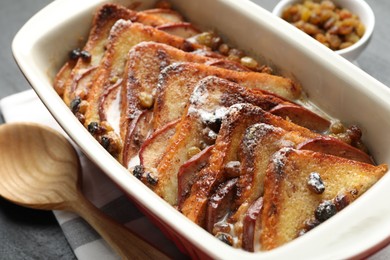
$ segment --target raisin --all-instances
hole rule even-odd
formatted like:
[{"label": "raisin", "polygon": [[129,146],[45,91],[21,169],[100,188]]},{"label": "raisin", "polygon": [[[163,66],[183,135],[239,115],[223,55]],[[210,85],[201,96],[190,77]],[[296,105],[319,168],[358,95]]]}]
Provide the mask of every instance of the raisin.
[{"label": "raisin", "polygon": [[301,236],[305,234],[319,225],[321,223],[316,219],[309,219],[304,222],[304,228],[298,231],[297,237]]},{"label": "raisin", "polygon": [[352,144],[356,143],[361,140],[362,134],[361,129],[357,126],[355,125],[351,125],[346,131],[346,132],[350,139]]},{"label": "raisin", "polygon": [[141,165],[136,165],[133,170],[133,174],[137,179],[141,179],[144,171],[144,167]]},{"label": "raisin", "polygon": [[69,58],[72,60],[76,60],[81,56],[81,52],[79,48],[72,50],[69,54]]},{"label": "raisin", "polygon": [[326,200],[319,204],[319,205],[315,211],[315,217],[318,221],[323,222],[325,221],[336,214],[337,213],[337,209],[335,204],[331,201],[330,200]]},{"label": "raisin", "polygon": [[80,52],[80,56],[84,62],[90,62],[92,58],[91,54],[87,51],[84,50]]},{"label": "raisin", "polygon": [[146,178],[147,182],[151,185],[156,185],[158,182],[158,178],[155,176],[154,176],[149,172],[148,171]]},{"label": "raisin", "polygon": [[189,148],[188,147],[187,154],[188,159],[192,158],[192,157],[201,152],[201,149],[200,148],[196,146],[193,146]]},{"label": "raisin", "polygon": [[150,109],[153,106],[154,102],[154,98],[152,94],[145,92],[140,92],[139,97],[140,104],[142,108],[146,109]]},{"label": "raisin", "polygon": [[101,139],[101,145],[108,151],[109,151],[111,140],[109,137],[103,136]]},{"label": "raisin", "polygon": [[310,172],[309,178],[307,183],[310,190],[315,193],[318,194],[322,194],[325,190],[325,186],[318,172],[312,172],[311,174]]},{"label": "raisin", "polygon": [[218,36],[214,36],[211,41],[211,49],[214,51],[218,50],[219,46],[223,43],[222,38]]},{"label": "raisin", "polygon": [[215,110],[215,112],[210,117],[206,118],[203,119],[204,124],[216,133],[219,133],[220,127],[221,129],[222,120],[226,113],[226,108],[222,108]]},{"label": "raisin", "polygon": [[319,225],[321,223],[316,219],[307,219],[304,223],[304,227],[300,230],[298,232],[297,237],[299,237],[305,234]]},{"label": "raisin", "polygon": [[339,194],[339,196],[338,194],[334,200],[335,205],[337,210],[339,211],[343,209],[350,204],[350,198],[347,196],[343,194]]},{"label": "raisin", "polygon": [[196,36],[196,39],[199,44],[204,45],[208,47],[211,47],[212,45],[212,40],[214,36],[214,33],[212,32],[204,32]]},{"label": "raisin", "polygon": [[217,120],[213,114],[212,116],[205,118],[203,118],[203,122],[205,126],[206,126],[210,129],[216,130],[215,129],[219,128],[217,121]]},{"label": "raisin", "polygon": [[205,121],[205,124],[212,130],[216,133],[218,133],[221,127],[221,124],[222,120],[218,118],[214,117],[212,117],[211,120],[209,120]]},{"label": "raisin", "polygon": [[98,122],[91,122],[88,126],[88,131],[93,135],[101,133],[102,130],[101,127],[100,127]]},{"label": "raisin", "polygon": [[226,56],[226,54],[227,56],[230,49],[228,45],[224,43],[220,45],[218,49],[218,50],[221,54]]},{"label": "raisin", "polygon": [[258,62],[254,59],[251,57],[245,56],[240,59],[240,63],[244,66],[252,70],[256,69],[258,66]]},{"label": "raisin", "polygon": [[80,97],[76,97],[78,98],[73,99],[70,104],[70,106],[69,106],[73,114],[77,114],[75,113],[79,112],[81,101]]}]

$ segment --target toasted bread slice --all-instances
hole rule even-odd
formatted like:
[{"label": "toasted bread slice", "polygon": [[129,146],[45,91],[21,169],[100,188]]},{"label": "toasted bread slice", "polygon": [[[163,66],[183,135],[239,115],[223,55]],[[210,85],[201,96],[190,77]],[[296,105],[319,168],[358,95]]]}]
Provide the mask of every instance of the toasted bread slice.
[{"label": "toasted bread slice", "polygon": [[[139,114],[144,110],[152,109],[153,103],[157,89],[158,77],[164,68],[174,62],[182,61],[200,63],[214,63],[218,66],[217,60],[203,56],[183,51],[177,48],[165,44],[153,42],[142,42],[131,49],[128,56],[128,61],[125,68],[124,77],[124,81],[121,93],[121,109],[122,113],[120,123],[120,131],[122,140],[126,140],[124,145],[130,142],[132,138],[128,132],[128,126],[131,125],[132,116]],[[224,65],[229,64],[230,69],[241,70],[247,70],[241,65],[232,61],[226,61]],[[123,153],[123,161],[125,165],[134,154]]]},{"label": "toasted bread slice", "polygon": [[110,30],[116,21],[120,19],[131,20],[135,20],[136,16],[136,12],[119,5],[110,3],[102,6],[97,10],[94,16],[90,33],[86,44],[83,49],[83,51],[87,52],[91,55],[90,59],[69,60],[60,71],[55,80],[54,85],[58,92],[62,92],[64,101],[68,106],[76,96],[85,96],[88,86],[89,81],[104,54],[104,50]]},{"label": "toasted bread slice", "polygon": [[[262,216],[261,246],[263,250],[269,250],[287,243],[316,225],[324,221],[353,201],[362,194],[383,176],[387,170],[387,165],[375,166],[325,154],[304,150],[297,150],[290,148],[285,148],[274,154],[266,174],[265,183],[264,202]],[[316,183],[323,183],[321,191]]]},{"label": "toasted bread slice", "polygon": [[177,174],[180,167],[184,162],[191,158],[187,151],[195,147],[199,149],[208,145],[212,145],[215,140],[210,140],[212,135],[216,137],[218,131],[218,127],[216,121],[220,120],[223,115],[231,105],[238,103],[250,103],[266,110],[270,109],[285,101],[274,96],[270,95],[265,95],[259,91],[256,92],[250,91],[230,81],[212,76],[210,76],[201,80],[196,86],[190,99],[188,107],[176,128],[176,134],[165,144],[160,144],[160,146],[167,147],[162,155],[161,153],[162,158],[158,166],[157,171],[159,175],[159,181],[156,186],[155,191],[167,201],[173,205],[177,205],[177,182]]},{"label": "toasted bread slice", "polygon": [[158,93],[155,104],[154,121],[154,128],[157,129],[163,125],[180,117],[183,112],[188,99],[192,92],[196,83],[201,79],[207,76],[215,76],[235,82],[247,88],[257,88],[270,93],[292,100],[298,98],[301,94],[301,87],[289,79],[264,73],[250,72],[240,72],[209,66],[204,64],[188,63],[176,63],[165,68],[162,72],[159,80]]}]

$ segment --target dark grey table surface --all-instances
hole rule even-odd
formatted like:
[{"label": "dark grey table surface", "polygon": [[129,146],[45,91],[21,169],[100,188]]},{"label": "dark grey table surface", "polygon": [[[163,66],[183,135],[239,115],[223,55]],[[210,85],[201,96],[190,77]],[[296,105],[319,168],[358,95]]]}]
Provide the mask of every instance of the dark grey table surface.
[{"label": "dark grey table surface", "polygon": [[[27,209],[12,204],[0,198],[0,259],[76,259],[52,213]],[[14,93],[29,89],[30,87],[13,60],[11,49],[11,41],[18,30],[33,14],[52,1],[48,0],[1,0],[0,5],[0,99]],[[367,0],[376,15],[376,26],[372,40],[367,48],[357,61],[360,67],[369,74],[386,85],[390,87],[390,20],[388,16],[390,11],[390,0]],[[277,2],[273,0],[251,0],[271,11]],[[0,117],[0,123],[5,122]]]}]

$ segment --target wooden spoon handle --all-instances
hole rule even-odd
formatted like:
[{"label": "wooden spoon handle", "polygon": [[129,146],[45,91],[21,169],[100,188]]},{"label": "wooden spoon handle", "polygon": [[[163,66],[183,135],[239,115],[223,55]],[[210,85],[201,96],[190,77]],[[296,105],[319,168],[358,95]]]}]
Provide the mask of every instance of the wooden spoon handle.
[{"label": "wooden spoon handle", "polygon": [[103,213],[90,202],[79,192],[77,202],[75,205],[71,205],[72,209],[88,222],[116,252],[120,255],[122,259],[170,259],[169,257],[133,233],[128,229]]}]

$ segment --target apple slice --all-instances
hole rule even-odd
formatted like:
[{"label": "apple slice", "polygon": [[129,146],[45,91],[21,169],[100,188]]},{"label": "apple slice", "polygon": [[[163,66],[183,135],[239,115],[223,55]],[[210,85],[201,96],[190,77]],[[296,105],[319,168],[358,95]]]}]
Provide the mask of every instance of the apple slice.
[{"label": "apple slice", "polygon": [[189,38],[199,34],[200,32],[199,30],[194,27],[191,23],[185,22],[179,22],[177,23],[172,23],[161,25],[157,27],[156,28],[172,35],[178,36],[184,38]]},{"label": "apple slice", "polygon": [[[100,97],[99,96],[98,103],[99,111],[98,113],[100,122],[101,121],[107,121],[109,118],[108,112],[109,114],[110,107],[114,106],[118,106],[119,108],[119,98],[118,94],[121,86],[122,81],[120,78],[115,84],[104,90],[104,91]],[[118,119],[117,125],[112,125],[115,129],[119,129],[119,121]],[[115,117],[116,117],[120,118],[119,111]],[[114,109],[116,111],[120,109]]]},{"label": "apple slice", "polygon": [[142,144],[147,138],[150,134],[152,127],[151,123],[151,119],[153,115],[152,111],[144,110],[136,116],[128,126],[127,133],[124,140],[124,147],[122,156],[124,165],[127,167],[129,166],[127,165],[130,161],[138,152]]},{"label": "apple slice", "polygon": [[248,210],[245,214],[243,222],[242,248],[247,251],[254,252],[254,241],[256,232],[260,229],[261,222],[260,224],[260,213],[262,209],[263,205],[263,197],[259,197],[248,209]]},{"label": "apple slice", "polygon": [[153,9],[150,9],[139,12],[139,13],[144,14],[152,15],[158,17],[162,20],[167,22],[176,23],[183,22],[184,20],[184,18],[178,13],[173,10],[169,9],[157,8]]},{"label": "apple slice", "polygon": [[314,138],[302,143],[297,146],[297,149],[302,150],[311,150],[311,151],[324,153],[341,157],[370,164],[375,164],[373,160],[369,155],[362,151],[335,138],[323,136]]},{"label": "apple slice", "polygon": [[177,124],[180,120],[176,120],[167,124],[163,127],[155,131],[151,136],[146,139],[140,149],[139,153],[140,163],[144,166],[150,168],[156,168],[162,157],[169,141],[175,132],[175,128]]},{"label": "apple slice", "polygon": [[64,93],[66,81],[71,77],[71,73],[76,63],[75,61],[70,60],[66,62],[58,72],[55,77],[54,81],[53,86],[57,93],[62,98]]},{"label": "apple slice", "polygon": [[207,147],[197,154],[191,158],[180,167],[178,173],[178,203],[179,207],[181,206],[190,191],[192,184],[196,181],[197,173],[207,165],[209,161],[209,158],[211,154],[211,150],[213,149],[214,145]]},{"label": "apple slice", "polygon": [[273,114],[289,120],[296,124],[307,128],[319,133],[325,132],[329,129],[330,123],[329,121],[323,118],[311,111],[301,106],[293,104],[281,104],[268,111]]},{"label": "apple slice", "polygon": [[206,219],[206,229],[211,233],[213,233],[214,224],[223,219],[231,210],[233,199],[235,195],[236,191],[236,185],[239,178],[233,178],[220,185],[216,191],[210,198],[208,203]]},{"label": "apple slice", "polygon": [[251,70],[240,63],[225,59],[220,59],[216,60],[213,60],[209,62],[204,63],[211,66],[213,66],[230,70],[240,71],[244,72],[245,71],[249,72]]}]

